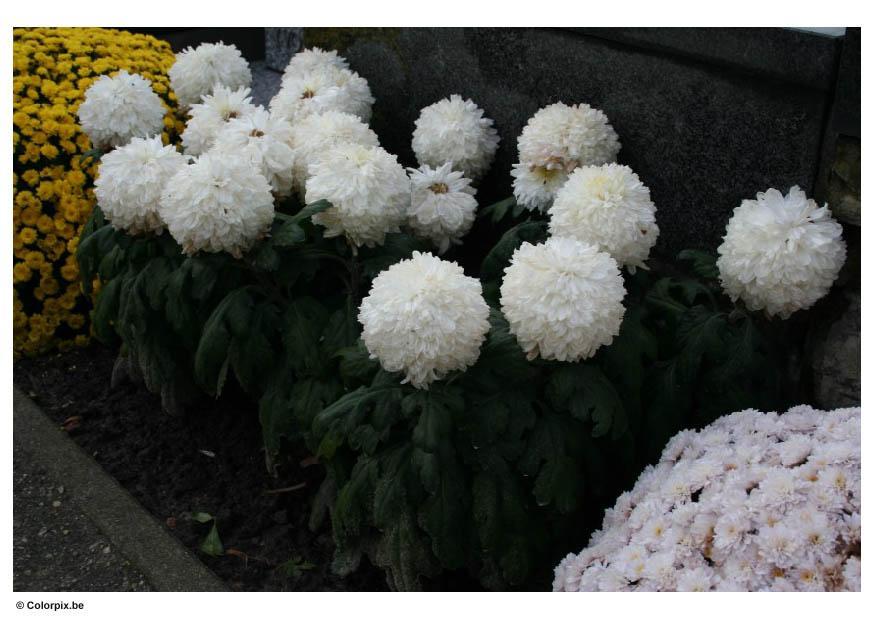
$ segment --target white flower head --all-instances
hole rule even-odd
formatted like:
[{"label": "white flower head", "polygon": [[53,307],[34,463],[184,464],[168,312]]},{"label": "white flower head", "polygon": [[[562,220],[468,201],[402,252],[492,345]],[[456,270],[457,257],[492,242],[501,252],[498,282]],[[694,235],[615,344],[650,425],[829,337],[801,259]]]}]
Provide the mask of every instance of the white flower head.
[{"label": "white flower head", "polygon": [[362,337],[372,357],[378,359],[386,371],[405,373],[405,381],[420,389],[454,371],[463,370],[476,362],[481,345],[489,329],[489,308],[482,295],[482,287],[478,279],[465,276],[463,270],[455,263],[442,260],[428,253],[413,252],[412,258],[400,261],[378,275],[373,281],[369,295],[362,302],[358,317],[363,326]]},{"label": "white flower head", "polygon": [[447,163],[435,169],[425,165],[418,169],[408,168],[411,184],[411,204],[407,222],[415,235],[428,239],[438,247],[438,253],[443,254],[453,244],[460,244],[462,238],[470,229],[474,222],[477,202],[474,197],[476,190],[471,187],[469,179],[465,178],[461,172],[452,170],[451,164]]},{"label": "white flower head", "polygon": [[615,161],[620,145],[616,134],[604,113],[585,104],[567,105],[561,102],[543,107],[531,117],[518,138],[519,163],[514,166],[514,193],[518,203],[532,210],[546,210],[552,203],[556,193],[574,169],[580,166],[596,166]]},{"label": "white flower head", "polygon": [[[782,416],[750,410],[722,417],[698,432],[683,431],[683,437],[670,442],[657,465],[647,467],[630,493],[622,494],[613,510],[606,512],[599,540],[612,542],[608,549],[593,542],[577,556],[566,557],[557,569],[554,589],[591,589],[594,582],[600,589],[758,591],[859,590],[860,507],[850,502],[861,479],[860,452],[837,450],[848,457],[838,465],[816,464],[813,453],[803,465],[798,462],[804,452],[794,448],[788,464],[781,463],[786,444],[816,441],[828,450],[842,444],[860,428],[860,408],[824,412],[800,405]],[[698,496],[678,500],[668,479],[704,476],[704,488]],[[620,571],[635,583],[609,582],[602,586],[597,580],[605,571]],[[755,463],[733,454],[751,449],[762,455]],[[654,528],[665,528],[658,538],[654,536]],[[638,504],[628,513],[629,500]],[[671,563],[664,552],[674,554]]]},{"label": "white flower head", "polygon": [[655,216],[656,208],[650,198],[650,191],[629,167],[612,163],[599,166],[586,166],[576,169],[556,194],[554,203],[549,210],[550,219],[549,228],[551,235],[570,237],[595,245],[612,256],[622,266],[628,266],[632,272],[637,267],[642,267],[657,239],[659,232]]},{"label": "white flower head", "polygon": [[238,154],[247,158],[268,180],[274,192],[280,196],[290,195],[293,186],[294,154],[292,146],[292,127],[287,121],[275,118],[266,110],[260,107],[249,114],[229,120],[217,134],[213,149],[232,155]]},{"label": "white flower head", "polygon": [[795,185],[784,197],[776,188],[757,194],[756,200],[745,200],[735,209],[727,227],[717,263],[723,288],[733,300],[741,299],[750,310],[764,310],[768,314],[786,318],[796,311],[810,307],[828,292],[845,261],[846,247],[842,237],[842,227],[832,217],[827,206],[820,207]]},{"label": "white flower head", "polygon": [[160,137],[156,136],[152,138],[134,138],[126,145],[115,149],[102,157],[94,189],[97,202],[103,213],[115,228],[125,230],[131,234],[162,231],[164,224],[159,214],[160,199],[165,184],[177,172],[186,167],[186,158],[171,145],[164,146]]},{"label": "white flower head", "polygon": [[625,310],[622,301],[625,295],[625,288],[616,261],[593,246],[571,239],[553,237],[538,245],[523,243],[514,253],[500,288],[502,310],[509,323],[510,329],[529,358],[539,357],[564,361],[576,361],[591,357],[601,346],[609,344],[618,333]]},{"label": "white flower head", "polygon": [[326,66],[332,66],[341,69],[349,69],[348,61],[338,54],[336,50],[323,50],[318,47],[308,49],[304,49],[293,55],[284,71],[283,80],[284,82],[289,79],[302,77],[310,72]]},{"label": "white flower head", "polygon": [[91,84],[85,93],[84,99],[77,111],[80,124],[96,149],[126,145],[133,137],[147,138],[162,132],[165,109],[161,99],[151,88],[151,82],[139,75],[122,70],[112,77],[103,75]]},{"label": "white flower head", "polygon": [[176,54],[175,62],[168,72],[172,88],[182,109],[186,109],[194,104],[199,103],[204,96],[212,94],[217,85],[224,86],[232,90],[250,86],[252,78],[249,66],[237,47],[220,43],[202,43],[196,48],[189,47]]},{"label": "white flower head", "polygon": [[229,120],[251,115],[257,108],[252,102],[249,88],[244,87],[234,90],[219,84],[212,94],[205,95],[200,103],[193,104],[189,111],[190,118],[186,124],[186,128],[181,137],[186,154],[197,156],[205,152],[213,145],[216,136]]},{"label": "white flower head", "polygon": [[317,162],[323,154],[336,145],[347,143],[357,144],[368,147],[379,146],[378,136],[370,128],[357,117],[348,113],[331,110],[326,112],[310,114],[299,121],[292,128],[295,153],[295,182],[302,196],[306,188],[306,182],[309,178],[309,166]]},{"label": "white flower head", "polygon": [[603,112],[586,104],[567,105],[560,102],[542,108],[531,117],[518,139],[519,160],[523,163],[534,163],[552,168],[563,168],[569,172],[578,166],[599,165],[615,161],[621,146],[616,133]]},{"label": "white flower head", "polygon": [[270,102],[270,109],[274,114],[295,124],[308,115],[332,110],[352,114],[364,122],[369,122],[371,115],[371,108],[374,102],[367,80],[352,71],[327,64],[301,75],[292,76],[285,80],[280,90]]},{"label": "white flower head", "polygon": [[161,198],[160,214],[172,236],[188,255],[199,251],[212,252],[228,252],[238,258],[267,232],[274,218],[274,207],[270,184],[247,157],[220,152],[209,152],[202,155],[193,163],[180,170],[167,182]]},{"label": "white flower head", "polygon": [[484,116],[484,111],[469,99],[463,100],[460,95],[454,94],[422,109],[419,117],[415,122],[416,127],[413,134],[412,147],[420,165],[427,165],[435,168],[449,162],[453,169],[462,172],[468,179],[477,180],[485,174],[492,162],[499,142],[499,137],[491,119]]},{"label": "white flower head", "polygon": [[331,203],[332,207],[312,217],[312,222],[326,227],[325,236],[330,237],[344,235],[356,246],[366,245],[370,247],[383,244],[386,233],[399,232],[401,224],[405,221],[410,202],[410,187],[407,175],[395,156],[390,154],[380,147],[369,147],[358,144],[344,143],[331,148],[315,163],[310,167],[305,199],[308,204],[323,199]]},{"label": "white flower head", "polygon": [[555,197],[560,188],[568,181],[568,172],[563,168],[549,168],[545,165],[518,163],[512,166],[511,175],[514,179],[513,184],[513,191],[516,202],[529,210],[547,211],[552,204]]}]

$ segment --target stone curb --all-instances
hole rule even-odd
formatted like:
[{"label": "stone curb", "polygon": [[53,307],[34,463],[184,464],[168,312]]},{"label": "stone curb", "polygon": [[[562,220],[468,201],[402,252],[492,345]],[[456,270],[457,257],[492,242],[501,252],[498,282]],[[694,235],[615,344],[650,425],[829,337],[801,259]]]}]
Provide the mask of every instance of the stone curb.
[{"label": "stone curb", "polygon": [[80,508],[128,560],[142,572],[156,590],[194,592],[227,590],[225,584],[175,539],[124,489],[57,427],[39,407],[15,386],[13,392],[14,442],[26,445],[37,463],[65,486]]}]

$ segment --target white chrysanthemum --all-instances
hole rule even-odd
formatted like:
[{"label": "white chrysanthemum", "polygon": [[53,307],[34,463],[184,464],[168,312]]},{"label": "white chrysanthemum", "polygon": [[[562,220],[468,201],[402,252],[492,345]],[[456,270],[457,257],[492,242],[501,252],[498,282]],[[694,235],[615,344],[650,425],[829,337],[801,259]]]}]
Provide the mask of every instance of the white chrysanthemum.
[{"label": "white chrysanthemum", "polygon": [[601,250],[607,252],[622,266],[627,266],[634,272],[635,267],[643,267],[659,234],[655,216],[656,208],[650,198],[650,191],[629,167],[611,163],[600,166],[586,166],[576,169],[556,194],[554,203],[549,210],[550,219],[549,228],[551,235],[575,238],[586,243],[597,245]]},{"label": "white chrysanthemum", "polygon": [[820,207],[795,185],[784,197],[776,188],[757,194],[756,200],[745,200],[734,211],[718,253],[717,265],[724,290],[734,300],[741,299],[750,310],[764,309],[767,314],[786,318],[797,310],[808,308],[828,292],[845,261],[846,247],[842,237],[842,227],[833,219],[827,206]]},{"label": "white chrysanthemum", "polygon": [[362,338],[372,357],[379,360],[383,368],[390,372],[405,372],[405,381],[421,389],[450,372],[467,368],[475,363],[489,328],[489,307],[482,295],[482,286],[478,279],[465,276],[462,268],[455,263],[442,260],[428,253],[413,252],[412,258],[400,261],[379,274],[373,281],[369,295],[362,302],[358,317],[363,327]]},{"label": "white chrysanthemum", "polygon": [[372,106],[374,102],[367,80],[352,71],[329,65],[320,67],[301,76],[293,76],[285,80],[280,90],[270,102],[270,109],[274,114],[294,123],[299,121],[308,115],[332,110],[352,114],[367,123],[370,119]]},{"label": "white chrysanthemum", "polygon": [[366,245],[370,247],[383,244],[386,233],[398,232],[406,217],[410,202],[410,187],[408,177],[395,156],[390,154],[380,147],[369,147],[357,144],[343,143],[332,148],[309,169],[311,175],[307,185],[305,200],[308,204],[323,199],[331,203],[332,207],[313,216],[312,221],[327,228],[324,235],[330,237],[344,235],[356,246]]},{"label": "white chrysanthemum", "polygon": [[422,109],[419,117],[415,122],[416,127],[413,134],[412,148],[420,165],[427,165],[435,168],[447,163],[470,179],[477,180],[485,174],[492,162],[500,140],[492,120],[484,116],[484,111],[469,99],[463,100],[460,95],[454,94]]},{"label": "white chrysanthemum", "polygon": [[300,78],[313,71],[326,66],[332,66],[341,69],[349,69],[348,61],[343,57],[338,55],[337,50],[323,50],[317,46],[313,48],[301,50],[292,57],[284,71],[283,82],[289,79]]},{"label": "white chrysanthemum", "polygon": [[186,154],[197,156],[205,152],[212,146],[217,134],[229,120],[246,116],[254,112],[257,108],[251,101],[250,88],[241,88],[234,91],[224,86],[218,85],[212,94],[203,96],[202,103],[193,104],[189,112],[190,116],[181,138]]},{"label": "white chrysanthemum", "polygon": [[546,210],[552,203],[555,194],[573,170],[580,166],[597,166],[615,161],[620,148],[618,137],[604,113],[585,104],[569,105],[557,103],[542,108],[530,118],[518,139],[519,163],[513,167],[514,191],[517,201],[528,209]]},{"label": "white chrysanthemum", "polygon": [[518,139],[519,162],[542,164],[552,168],[563,168],[569,172],[578,166],[599,165],[615,161],[620,148],[618,137],[604,113],[586,104],[567,105],[560,102],[542,108],[530,118]]},{"label": "white chrysanthemum", "polygon": [[216,85],[221,85],[233,90],[250,86],[252,77],[249,65],[235,45],[220,43],[202,43],[196,48],[189,47],[177,54],[175,62],[168,72],[172,88],[177,97],[180,107],[184,109],[201,101],[202,97],[212,94]]},{"label": "white chrysanthemum", "polygon": [[281,196],[289,195],[293,186],[294,154],[292,147],[292,127],[287,121],[275,118],[266,110],[260,107],[251,113],[228,121],[216,137],[213,150],[230,154],[244,156],[267,178],[274,192]]},{"label": "white chrysanthemum", "polygon": [[96,149],[126,145],[133,137],[147,138],[162,132],[165,109],[161,99],[151,88],[151,82],[138,75],[122,70],[112,77],[104,75],[90,85],[77,112],[80,124]]},{"label": "white chrysanthemum", "polygon": [[321,156],[334,146],[345,143],[359,144],[368,147],[379,146],[378,136],[357,117],[351,114],[335,111],[328,111],[307,116],[293,126],[293,143],[295,151],[295,182],[302,194],[306,187],[306,182],[309,177],[309,166],[317,162]]},{"label": "white chrysanthemum", "polygon": [[447,163],[434,170],[426,165],[417,170],[412,168],[408,169],[411,182],[411,204],[407,222],[415,235],[428,239],[438,247],[438,253],[443,254],[453,244],[461,244],[461,239],[470,229],[474,222],[477,202],[474,196],[476,191],[460,171],[453,171],[451,164]]},{"label": "white chrysanthemum", "polygon": [[625,288],[616,261],[596,247],[571,239],[553,237],[538,245],[523,243],[514,253],[501,285],[501,307],[512,332],[530,360],[537,357],[562,361],[575,361],[591,357],[601,346],[609,344],[618,333],[625,310],[622,301],[625,295]]},{"label": "white chrysanthemum", "polygon": [[134,138],[126,145],[115,149],[102,157],[94,189],[98,204],[102,212],[115,228],[134,234],[146,232],[160,232],[165,225],[158,212],[162,190],[170,178],[186,166],[186,158],[171,145],[164,146],[160,137],[156,136],[152,138]]},{"label": "white chrysanthemum", "polygon": [[514,197],[519,204],[530,210],[547,211],[552,204],[555,196],[559,189],[564,185],[568,178],[568,173],[563,169],[550,168],[540,165],[518,163],[513,165],[510,176],[514,177],[513,186]]},{"label": "white chrysanthemum", "polygon": [[[602,530],[592,535],[589,546],[578,555],[568,555],[555,570],[554,589],[571,591],[614,590],[820,591],[859,590],[861,532],[860,527],[860,449],[845,449],[849,436],[859,446],[860,408],[824,412],[800,405],[781,415],[750,410],[724,416],[699,432],[685,431],[670,442],[657,465],[648,467],[630,492],[622,494],[613,510],[606,511]],[[837,460],[829,465],[811,454],[800,463],[785,465],[785,443],[822,446]],[[683,493],[674,493],[672,479],[689,480]],[[600,576],[612,571],[622,573],[627,580],[601,580]],[[653,535],[654,523],[664,528],[659,537]]]},{"label": "white chrysanthemum", "polygon": [[246,157],[220,152],[208,152],[181,170],[168,181],[161,198],[160,214],[173,238],[181,245],[184,252],[190,255],[199,251],[214,252],[226,251],[238,258],[267,232],[274,218],[274,207],[270,184]]}]

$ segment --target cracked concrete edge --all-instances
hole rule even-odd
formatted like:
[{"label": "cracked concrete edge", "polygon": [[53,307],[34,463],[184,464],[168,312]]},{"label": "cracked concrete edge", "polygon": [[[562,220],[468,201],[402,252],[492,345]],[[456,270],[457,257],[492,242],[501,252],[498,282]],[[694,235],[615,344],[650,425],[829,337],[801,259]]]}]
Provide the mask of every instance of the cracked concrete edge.
[{"label": "cracked concrete edge", "polygon": [[76,444],[29,398],[15,386],[13,392],[14,441],[27,447],[36,461],[67,488],[79,507],[97,526],[117,549],[143,573],[157,591],[195,592],[228,590],[225,584],[177,540],[122,487]]}]

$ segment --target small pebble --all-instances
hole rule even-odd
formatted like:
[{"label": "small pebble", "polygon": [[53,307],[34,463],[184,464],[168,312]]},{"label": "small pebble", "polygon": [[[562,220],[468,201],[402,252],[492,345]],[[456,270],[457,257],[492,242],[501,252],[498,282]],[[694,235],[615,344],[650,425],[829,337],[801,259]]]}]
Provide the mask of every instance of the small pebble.
[{"label": "small pebble", "polygon": [[56,500],[52,502],[52,506],[55,508],[57,508],[61,506],[61,502],[58,500]]}]

